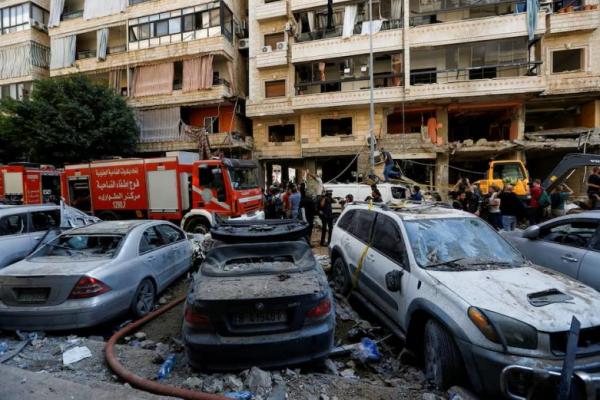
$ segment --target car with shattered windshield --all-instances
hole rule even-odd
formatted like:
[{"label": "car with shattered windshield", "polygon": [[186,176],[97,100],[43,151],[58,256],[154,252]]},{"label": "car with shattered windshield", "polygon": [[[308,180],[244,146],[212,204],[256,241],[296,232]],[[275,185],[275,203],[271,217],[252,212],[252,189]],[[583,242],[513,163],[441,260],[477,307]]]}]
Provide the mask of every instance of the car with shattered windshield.
[{"label": "car with shattered windshield", "polygon": [[[565,357],[567,339],[574,315],[582,323],[575,369],[592,374],[600,371],[600,293],[564,275],[536,266],[528,261],[487,223],[474,215],[433,204],[408,204],[403,207],[391,208],[385,205],[355,204],[347,207],[334,228],[330,248],[334,287],[343,294],[352,293],[398,335],[423,363],[427,377],[440,389],[467,382],[478,392],[497,397],[500,392],[500,379],[503,368],[510,365],[525,365],[548,371],[560,371]],[[533,383],[526,376],[515,374],[509,383],[513,392],[525,396]]]},{"label": "car with shattered windshield", "polygon": [[333,346],[335,321],[333,297],[324,272],[318,263],[305,239],[309,226],[303,221],[262,221],[261,223],[226,222],[212,229],[211,233],[214,243],[195,276],[186,300],[183,327],[183,338],[188,361],[193,368],[215,370],[245,369],[252,366],[275,367],[322,361],[328,356]]},{"label": "car with shattered windshield", "polygon": [[192,264],[192,246],[183,231],[169,222],[136,220],[132,221],[109,221],[74,229],[64,233],[42,246],[31,255],[19,262],[0,270],[0,329],[13,330],[61,330],[87,327],[96,325],[128,312],[135,317],[141,317],[153,310],[158,294],[177,278],[186,272]]}]

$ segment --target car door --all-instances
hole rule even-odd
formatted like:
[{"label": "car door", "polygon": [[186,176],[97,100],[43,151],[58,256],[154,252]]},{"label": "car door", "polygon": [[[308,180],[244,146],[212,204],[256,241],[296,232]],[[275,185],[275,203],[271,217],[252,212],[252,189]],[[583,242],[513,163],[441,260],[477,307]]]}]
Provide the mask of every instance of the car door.
[{"label": "car door", "polygon": [[353,284],[356,284],[361,293],[364,287],[359,280],[355,282],[355,274],[357,269],[361,262],[361,258],[366,257],[366,253],[370,240],[373,222],[375,221],[376,211],[359,209],[353,210],[353,214],[348,217],[351,217],[349,226],[347,228],[347,234],[343,235],[342,240],[342,247],[346,257],[346,262],[352,277]]},{"label": "car door", "polygon": [[146,269],[157,279],[158,288],[159,292],[168,283],[172,268],[168,256],[168,252],[161,236],[154,226],[147,228],[143,233],[139,245],[139,254]]},{"label": "car door", "polygon": [[[371,243],[359,281],[364,284],[366,296],[393,320],[401,326],[402,320],[400,316],[405,314],[401,311],[405,308],[403,298],[408,280],[408,265],[407,252],[401,232],[395,220],[384,214],[378,213],[375,221]],[[395,292],[389,291],[386,284],[386,275],[393,271],[401,271],[403,275],[401,282],[402,290]]]},{"label": "car door", "polygon": [[189,245],[186,241],[186,237],[184,233],[176,228],[166,224],[162,224],[157,226],[158,231],[166,244],[165,248],[171,261],[171,271],[169,280],[174,280],[188,269],[191,264],[191,253],[189,250]]},{"label": "car door", "polygon": [[535,240],[523,244],[520,248],[526,257],[536,264],[553,269],[577,279],[581,263],[588,251],[593,238],[598,227],[598,222],[593,220],[579,219],[575,219],[567,221],[563,220],[556,222],[542,225],[539,237]]},{"label": "car door", "polygon": [[595,237],[589,250],[585,255],[580,266],[577,279],[599,291],[600,291],[600,227],[596,232]]},{"label": "car door", "polygon": [[10,215],[0,218],[0,269],[27,256],[30,252],[32,248],[32,242],[28,232],[28,216],[26,213]]}]

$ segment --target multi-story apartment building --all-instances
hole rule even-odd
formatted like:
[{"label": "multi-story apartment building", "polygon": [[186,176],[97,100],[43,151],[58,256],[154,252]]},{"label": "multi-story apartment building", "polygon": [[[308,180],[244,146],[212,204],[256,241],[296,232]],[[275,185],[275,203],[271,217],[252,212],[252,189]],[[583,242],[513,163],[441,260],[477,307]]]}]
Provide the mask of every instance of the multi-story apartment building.
[{"label": "multi-story apartment building", "polygon": [[217,0],[51,0],[49,25],[51,44],[50,75],[55,76],[77,73],[85,74],[107,85],[122,95],[135,110],[141,132],[139,148],[140,153],[158,154],[171,150],[198,150],[200,133],[206,132],[212,149],[221,149],[229,155],[249,155],[252,145],[243,114],[246,89],[246,63],[238,49],[238,36],[246,36],[241,20],[245,21],[246,6],[243,1]]},{"label": "multi-story apartment building", "polygon": [[15,0],[0,1],[0,96],[21,99],[30,93],[33,80],[48,76],[48,72],[50,53],[50,43],[47,31],[47,25],[49,13],[49,0],[43,0],[22,1]]},{"label": "multi-story apartment building", "polygon": [[565,153],[586,145],[587,150],[600,143],[597,130],[600,126],[600,11],[596,0],[540,4],[539,10],[528,9],[524,1],[485,0],[373,0],[373,23],[369,24],[367,1],[333,0],[330,11],[327,0],[249,0],[249,96],[246,113],[252,120],[256,155],[261,159],[269,181],[275,168],[285,173],[290,169],[322,170],[324,180],[337,177],[347,165],[352,165],[339,179],[352,179],[351,171],[368,171],[369,101],[369,30],[373,30],[375,122],[374,132],[379,148],[383,147],[402,163],[406,173],[415,179],[443,190],[463,173],[476,179],[478,171],[485,171],[490,158],[524,158],[533,171],[546,171]]}]

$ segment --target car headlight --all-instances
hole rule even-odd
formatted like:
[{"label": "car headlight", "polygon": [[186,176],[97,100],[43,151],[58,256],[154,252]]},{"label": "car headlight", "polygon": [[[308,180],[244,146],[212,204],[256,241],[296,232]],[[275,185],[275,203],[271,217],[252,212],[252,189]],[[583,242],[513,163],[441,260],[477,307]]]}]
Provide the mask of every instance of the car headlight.
[{"label": "car headlight", "polygon": [[510,317],[486,310],[485,312],[475,307],[468,308],[468,316],[486,338],[495,343],[502,344],[507,346],[528,349],[537,349],[537,330],[530,325]]}]

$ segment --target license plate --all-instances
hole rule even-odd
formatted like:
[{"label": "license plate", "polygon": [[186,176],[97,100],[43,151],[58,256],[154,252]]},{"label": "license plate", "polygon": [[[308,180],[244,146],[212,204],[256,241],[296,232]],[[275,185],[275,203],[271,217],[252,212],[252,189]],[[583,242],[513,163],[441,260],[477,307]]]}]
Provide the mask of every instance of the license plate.
[{"label": "license plate", "polygon": [[17,300],[22,303],[43,303],[47,300],[50,290],[49,288],[21,288],[19,289],[15,289],[16,293]]},{"label": "license plate", "polygon": [[232,324],[240,326],[251,325],[268,324],[283,323],[287,321],[287,315],[285,311],[267,311],[265,312],[241,313],[232,315]]}]

